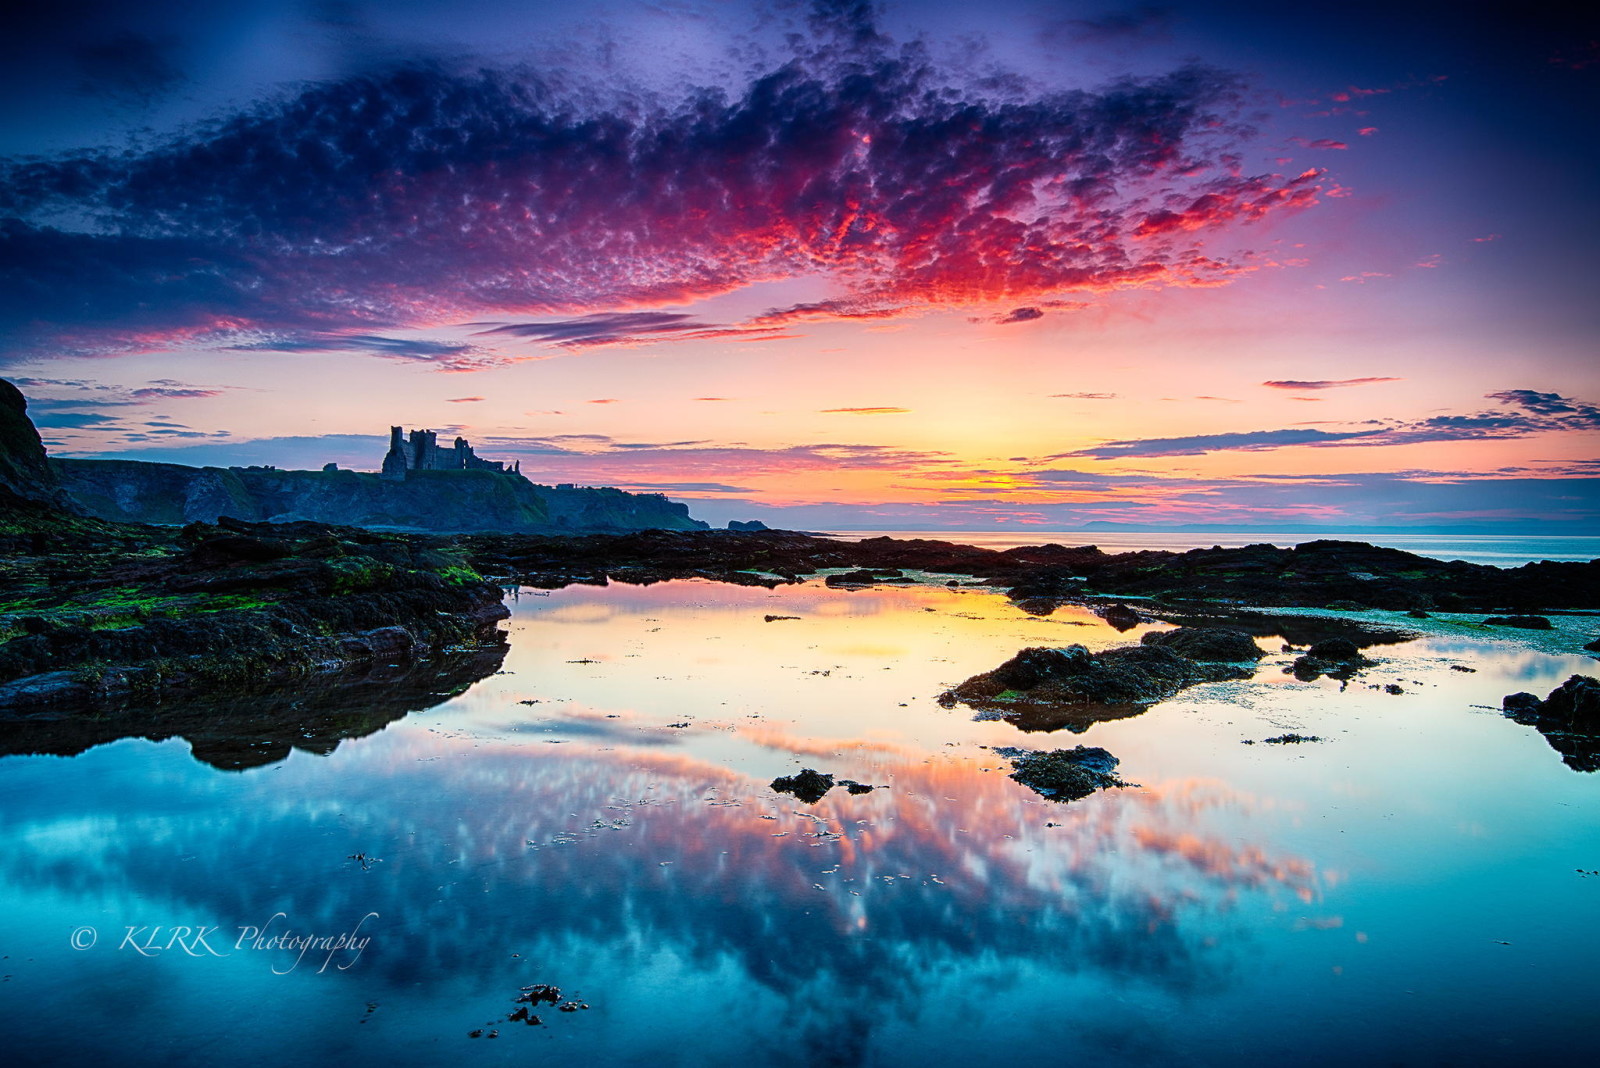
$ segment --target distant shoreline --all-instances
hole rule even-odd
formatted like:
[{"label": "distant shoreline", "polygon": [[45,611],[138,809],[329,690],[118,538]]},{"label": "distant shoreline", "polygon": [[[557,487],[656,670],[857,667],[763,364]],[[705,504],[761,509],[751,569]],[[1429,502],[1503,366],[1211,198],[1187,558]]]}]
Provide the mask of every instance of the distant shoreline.
[{"label": "distant shoreline", "polygon": [[1506,567],[1542,560],[1584,562],[1600,558],[1600,535],[1411,534],[1357,530],[1291,531],[1238,530],[1190,531],[1054,530],[1039,528],[990,529],[986,530],[831,530],[820,535],[850,541],[879,537],[938,540],[993,549],[1054,543],[1069,546],[1094,545],[1109,553],[1149,550],[1180,551],[1217,546],[1228,548],[1265,543],[1283,547],[1319,540],[1358,541],[1442,560],[1455,560]]}]

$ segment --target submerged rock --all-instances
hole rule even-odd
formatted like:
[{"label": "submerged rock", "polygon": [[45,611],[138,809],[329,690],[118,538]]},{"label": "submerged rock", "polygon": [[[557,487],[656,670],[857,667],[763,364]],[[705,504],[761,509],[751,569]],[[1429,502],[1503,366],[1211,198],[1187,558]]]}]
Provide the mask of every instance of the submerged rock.
[{"label": "submerged rock", "polygon": [[995,749],[996,753],[1011,760],[1013,770],[1010,777],[1042,796],[1058,802],[1068,802],[1085,798],[1102,789],[1133,785],[1118,778],[1114,773],[1119,761],[1104,748],[1078,746],[1068,750],[1038,751],[1015,749]]},{"label": "submerged rock", "polygon": [[1590,772],[1600,770],[1600,679],[1574,674],[1541,701],[1534,694],[1523,692],[1507,695],[1502,702],[1503,714],[1517,722],[1537,728],[1553,749],[1559,752],[1567,765],[1577,771]]}]

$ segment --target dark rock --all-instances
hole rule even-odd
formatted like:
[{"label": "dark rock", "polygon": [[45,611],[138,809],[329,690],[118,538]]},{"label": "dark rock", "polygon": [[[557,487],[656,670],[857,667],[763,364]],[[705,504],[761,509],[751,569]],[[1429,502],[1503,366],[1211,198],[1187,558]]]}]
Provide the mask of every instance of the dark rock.
[{"label": "dark rock", "polygon": [[854,780],[845,779],[839,781],[838,785],[844,786],[851,795],[859,795],[869,793],[878,788],[873,785],[861,783]]},{"label": "dark rock", "polygon": [[1370,606],[1361,602],[1343,599],[1328,602],[1325,607],[1331,610],[1348,611],[1364,611],[1368,610]]},{"label": "dark rock", "polygon": [[824,580],[827,587],[840,588],[860,587],[874,585],[878,580],[874,572],[866,569],[860,569],[852,571],[828,576]]},{"label": "dark rock", "polygon": [[1180,627],[1170,631],[1146,633],[1142,639],[1143,644],[1160,646],[1192,660],[1215,662],[1241,662],[1258,660],[1265,655],[1250,635],[1240,630],[1218,627]]},{"label": "dark rock", "polygon": [[1314,643],[1307,650],[1307,655],[1317,659],[1333,662],[1341,662],[1360,661],[1364,659],[1358,646],[1351,640],[1344,638],[1333,638]]},{"label": "dark rock", "polygon": [[1119,761],[1104,748],[1078,746],[1070,750],[1034,751],[997,748],[996,753],[1010,759],[1013,767],[1010,777],[1042,796],[1058,802],[1069,802],[1085,798],[1102,789],[1132,785],[1118,778],[1114,773]]},{"label": "dark rock", "polygon": [[27,403],[21,392],[10,382],[0,379],[0,494],[59,508],[67,507],[67,499],[49,462],[40,436],[26,413]]},{"label": "dark rock", "polygon": [[727,525],[727,529],[731,531],[743,531],[748,532],[765,531],[769,529],[764,523],[758,520],[742,521],[734,520],[730,520]]},{"label": "dark rock", "polygon": [[1589,676],[1573,675],[1547,696],[1540,709],[1541,715],[1558,718],[1571,728],[1577,730],[1592,730],[1600,727],[1600,680]]},{"label": "dark rock", "polygon": [[1538,729],[1552,747],[1559,752],[1567,765],[1577,771],[1590,772],[1600,770],[1600,680],[1589,676],[1572,675],[1540,702],[1535,695],[1524,692],[1505,696],[1502,706],[1504,714],[1515,721]]},{"label": "dark rock", "polygon": [[1093,656],[1085,646],[1075,644],[1064,648],[1038,647],[1025,649],[993,671],[993,680],[1003,690],[1029,691],[1050,679],[1062,679],[1082,674],[1090,668]]},{"label": "dark rock", "polygon": [[1525,615],[1514,615],[1516,616],[1488,617],[1481,622],[1485,625],[1502,626],[1534,630],[1548,630],[1553,629],[1553,625],[1549,619],[1543,616]]},{"label": "dark rock", "polygon": [[1262,740],[1264,744],[1298,744],[1319,742],[1324,740],[1317,736],[1308,736],[1295,733],[1287,733],[1282,735]]},{"label": "dark rock", "polygon": [[1107,607],[1099,611],[1099,615],[1111,626],[1120,632],[1124,632],[1137,626],[1143,621],[1139,613],[1125,605],[1119,603]]},{"label": "dark rock", "polygon": [[1597,639],[1584,645],[1583,648],[1587,651],[1596,652],[1600,652],[1600,639]]},{"label": "dark rock", "polygon": [[778,792],[789,793],[809,804],[813,804],[820,800],[835,784],[833,775],[820,773],[807,767],[795,775],[776,778],[770,784],[772,789]]},{"label": "dark rock", "polygon": [[1524,692],[1519,692],[1504,696],[1501,709],[1507,714],[1534,712],[1538,710],[1542,702],[1535,694]]},{"label": "dark rock", "polygon": [[1431,614],[1425,610],[1419,609],[1412,609],[1406,613],[1409,617],[1422,619],[1431,618]]},{"label": "dark rock", "polygon": [[1389,684],[1384,687],[1384,692],[1391,695],[1403,695],[1405,692],[1402,687],[1396,684]]}]

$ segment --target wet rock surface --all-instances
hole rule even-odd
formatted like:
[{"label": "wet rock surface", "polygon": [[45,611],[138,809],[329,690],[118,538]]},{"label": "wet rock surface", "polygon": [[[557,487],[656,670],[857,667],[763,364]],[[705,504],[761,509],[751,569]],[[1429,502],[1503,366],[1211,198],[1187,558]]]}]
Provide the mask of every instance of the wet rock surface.
[{"label": "wet rock surface", "polygon": [[1523,692],[1506,695],[1502,704],[1503,714],[1514,721],[1536,728],[1570,768],[1585,772],[1600,771],[1600,679],[1575,673],[1541,701],[1535,694]]},{"label": "wet rock surface", "polygon": [[1011,761],[1013,770],[1009,776],[1041,796],[1063,803],[1083,799],[1103,789],[1133,785],[1122,780],[1114,773],[1120,761],[1104,748],[1077,746],[1072,749],[1041,751],[997,747],[993,752]]}]

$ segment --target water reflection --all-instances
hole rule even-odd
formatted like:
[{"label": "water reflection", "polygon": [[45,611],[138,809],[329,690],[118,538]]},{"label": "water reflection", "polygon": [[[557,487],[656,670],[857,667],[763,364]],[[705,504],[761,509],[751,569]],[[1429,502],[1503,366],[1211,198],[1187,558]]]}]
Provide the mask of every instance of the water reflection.
[{"label": "water reflection", "polygon": [[[790,993],[826,974],[838,997],[870,997],[875,1004],[913,1003],[924,994],[919,977],[985,958],[1041,959],[1062,972],[1102,971],[1173,989],[1199,989],[1216,982],[1226,953],[1214,946],[1228,908],[1245,892],[1312,899],[1318,880],[1312,864],[1207,828],[1220,812],[1247,825],[1250,800],[1216,782],[1178,782],[1111,793],[1069,807],[1044,804],[1003,774],[998,759],[930,755],[882,765],[889,788],[858,797],[839,791],[810,806],[692,755],[643,749],[567,753],[545,746],[486,749],[414,738],[351,755],[334,786],[312,764],[292,762],[221,807],[198,804],[171,811],[170,782],[125,793],[117,811],[58,805],[47,818],[10,822],[0,875],[12,885],[82,891],[92,885],[217,916],[251,917],[282,909],[306,929],[331,930],[368,911],[381,914],[368,964],[395,985],[498,968],[509,953],[539,942],[651,945],[707,967],[735,961],[745,978]],[[62,852],[58,835],[88,818],[97,830]],[[364,872],[346,860],[357,849],[382,861]],[[147,829],[157,823],[170,845],[151,843]],[[337,824],[332,844],[308,848]]]},{"label": "water reflection", "polygon": [[507,652],[504,645],[490,645],[440,656],[420,663],[375,666],[306,680],[277,680],[259,691],[231,692],[225,696],[201,694],[163,701],[134,701],[116,711],[88,714],[69,708],[58,717],[0,721],[0,756],[46,754],[69,756],[124,738],[185,739],[196,761],[224,770],[237,770],[278,763],[295,750],[322,755],[332,753],[343,740],[368,735],[409,714],[457,696],[499,668]]},{"label": "water reflection", "polygon": [[[1196,688],[1137,717],[1094,723],[1090,740],[1121,757],[1120,775],[1143,784],[1061,806],[1033,795],[989,747],[1018,745],[1016,728],[937,707],[932,695],[1030,645],[1136,643],[1080,608],[1036,619],[988,591],[748,589],[676,583],[526,596],[515,606],[509,654],[475,665],[476,684],[440,678],[362,697],[300,694],[253,733],[221,730],[211,709],[144,728],[15,743],[76,758],[12,757],[0,762],[0,953],[9,954],[5,1036],[22,1057],[166,1064],[204,1048],[247,1063],[427,1064],[568,1057],[627,1064],[949,1064],[1007,1052],[1031,1060],[1116,1057],[1121,1063],[1280,1061],[1312,1047],[1379,1060],[1381,1041],[1348,1034],[1350,1018],[1389,1034],[1429,1011],[1437,1061],[1478,1049],[1491,1022],[1522,1049],[1560,1052],[1540,1014],[1576,1019],[1593,932],[1563,923],[1556,949],[1541,925],[1588,907],[1572,870],[1600,846],[1592,799],[1529,730],[1468,708],[1512,689],[1546,689],[1574,669],[1560,658],[1439,641],[1384,646],[1371,678],[1349,688],[1293,680],[1273,653],[1254,682]],[[351,972],[274,977],[264,961],[159,961],[70,951],[64,934],[78,923],[259,923],[280,910],[301,930],[339,932],[371,911],[373,943]],[[467,1032],[509,1012],[518,986],[554,981],[596,1008],[470,1047]],[[804,766],[884,787],[858,796],[837,788],[809,806],[767,784]],[[116,992],[134,1015],[77,1018],[85,990]],[[1432,985],[1475,1011],[1451,1015],[1405,994]],[[1290,729],[1331,739],[1307,746],[1239,745]],[[241,1004],[273,1022],[242,1044],[235,1033]],[[178,744],[131,740],[126,734],[187,737],[199,764]],[[1364,686],[1401,681],[1402,697]]]}]

